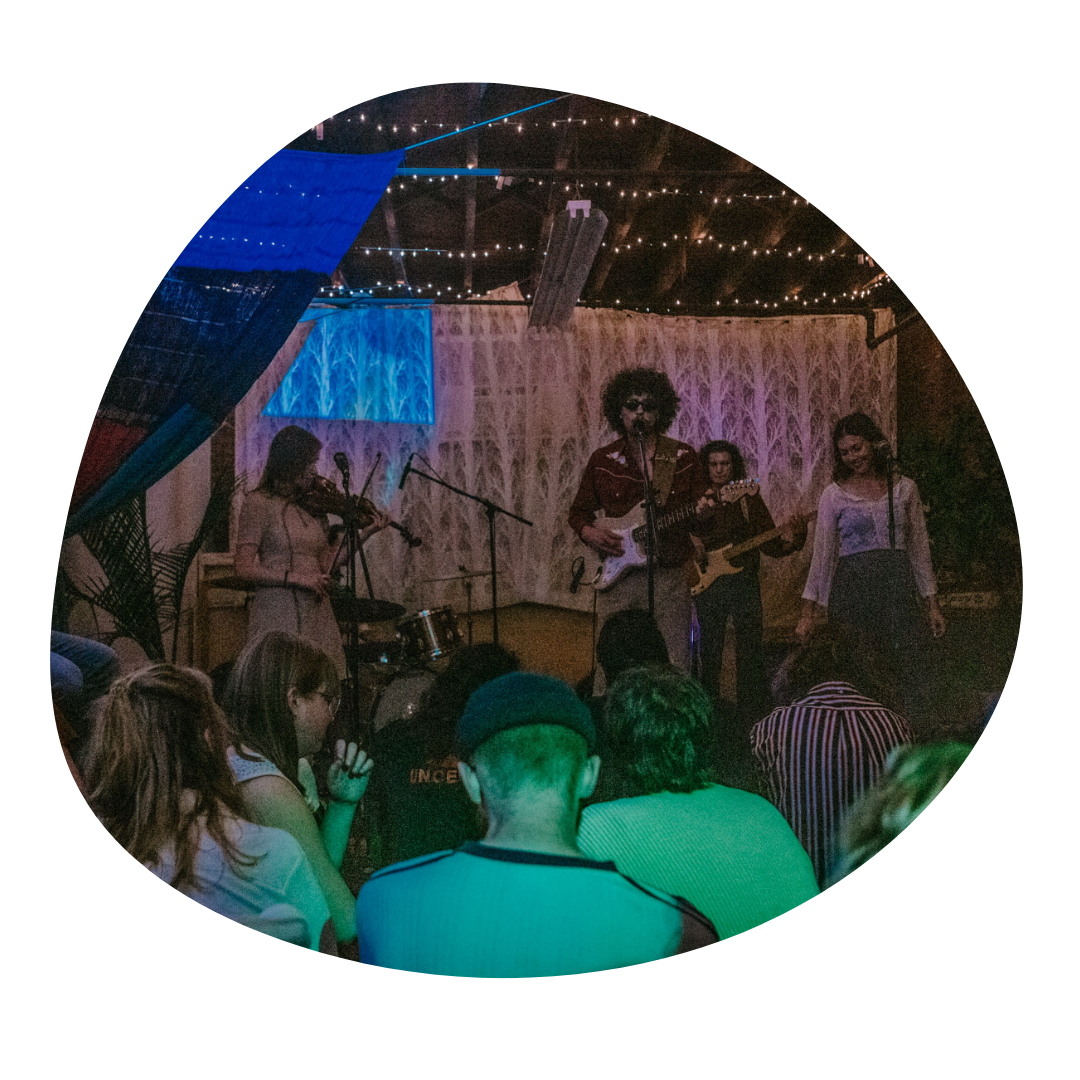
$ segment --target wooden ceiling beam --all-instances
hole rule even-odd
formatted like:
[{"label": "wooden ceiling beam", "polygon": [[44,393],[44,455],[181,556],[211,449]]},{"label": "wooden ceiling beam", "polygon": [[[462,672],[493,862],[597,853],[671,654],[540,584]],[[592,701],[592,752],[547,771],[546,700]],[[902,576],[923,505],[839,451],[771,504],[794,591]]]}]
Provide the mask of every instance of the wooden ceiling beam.
[{"label": "wooden ceiling beam", "polygon": [[[598,299],[616,258],[615,248],[622,245],[630,231],[642,206],[627,203],[619,219],[609,224],[605,242],[593,266],[588,285],[588,294],[591,299]],[[664,123],[659,129],[656,136],[643,152],[637,169],[633,174],[635,178],[643,180],[658,171],[670,145],[672,126]]]},{"label": "wooden ceiling beam", "polygon": [[543,265],[545,253],[552,230],[559,202],[557,177],[565,174],[569,164],[572,144],[571,125],[565,124],[560,132],[556,152],[554,172],[556,179],[552,179],[545,212],[542,220],[537,247],[527,281],[527,294],[531,295],[536,291]]},{"label": "wooden ceiling beam", "polygon": [[[464,249],[470,253],[475,245],[477,197],[477,178],[473,176],[465,178]],[[479,108],[485,88],[485,84],[470,84],[468,94],[467,126],[479,122]],[[479,131],[475,129],[465,133],[466,147],[466,163],[468,168],[476,168],[478,164]],[[472,290],[473,282],[473,265],[470,259],[465,265],[463,286],[467,292]]]}]

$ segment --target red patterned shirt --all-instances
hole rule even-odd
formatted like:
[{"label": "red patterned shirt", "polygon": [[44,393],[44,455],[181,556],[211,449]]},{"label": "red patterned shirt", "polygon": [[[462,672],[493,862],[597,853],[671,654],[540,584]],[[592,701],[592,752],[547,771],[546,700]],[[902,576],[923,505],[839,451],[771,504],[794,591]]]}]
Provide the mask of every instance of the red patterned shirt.
[{"label": "red patterned shirt", "polygon": [[[595,523],[597,512],[603,511],[605,517],[622,517],[644,500],[644,481],[627,438],[621,438],[595,451],[590,457],[568,517],[570,527],[579,535],[584,525]],[[697,455],[690,445],[672,440],[677,454],[675,472],[670,494],[663,507],[664,511],[677,509],[694,502],[703,494],[706,486]],[[691,556],[693,549],[689,536],[689,524],[683,523],[662,531],[658,545],[658,563],[665,567],[679,566]]]}]

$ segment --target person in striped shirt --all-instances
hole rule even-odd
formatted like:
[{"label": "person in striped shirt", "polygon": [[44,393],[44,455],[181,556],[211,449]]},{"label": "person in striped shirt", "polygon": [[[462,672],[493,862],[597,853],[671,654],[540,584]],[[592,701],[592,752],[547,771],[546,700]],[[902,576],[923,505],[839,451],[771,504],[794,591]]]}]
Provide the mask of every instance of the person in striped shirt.
[{"label": "person in striped shirt", "polygon": [[834,858],[839,832],[850,807],[877,781],[893,748],[915,741],[910,722],[866,694],[877,686],[868,656],[858,654],[850,638],[838,631],[826,631],[792,654],[780,667],[773,684],[774,700],[789,702],[755,725],[750,733],[754,757],[766,777],[770,799],[784,816],[810,856],[819,883],[824,887]]}]

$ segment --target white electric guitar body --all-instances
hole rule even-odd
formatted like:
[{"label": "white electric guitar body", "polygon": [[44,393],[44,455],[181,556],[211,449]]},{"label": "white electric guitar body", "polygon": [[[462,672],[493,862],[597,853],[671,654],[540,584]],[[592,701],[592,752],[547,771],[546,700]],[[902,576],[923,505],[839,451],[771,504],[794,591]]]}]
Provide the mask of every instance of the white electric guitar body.
[{"label": "white electric guitar body", "polygon": [[[645,506],[643,501],[624,516],[616,518],[598,518],[594,524],[619,536],[623,544],[623,554],[603,556],[591,584],[599,591],[606,591],[628,573],[647,565],[646,541]],[[681,508],[656,515],[655,530],[658,534],[674,525],[695,519],[695,505],[689,504]],[[756,494],[760,488],[757,480],[740,480],[722,487],[719,491],[721,502],[730,503],[740,498]],[[707,511],[700,519],[709,517]]]}]

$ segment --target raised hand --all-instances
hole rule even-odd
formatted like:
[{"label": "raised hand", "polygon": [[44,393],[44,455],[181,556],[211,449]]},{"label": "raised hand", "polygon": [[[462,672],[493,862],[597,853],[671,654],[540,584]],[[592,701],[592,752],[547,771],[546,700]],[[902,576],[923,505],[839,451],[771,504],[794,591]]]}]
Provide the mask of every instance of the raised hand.
[{"label": "raised hand", "polygon": [[327,779],[328,792],[331,800],[340,803],[358,803],[366,790],[374,763],[356,743],[350,742],[346,748],[345,740],[338,739],[335,748],[335,759],[329,767]]}]

